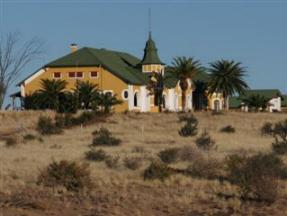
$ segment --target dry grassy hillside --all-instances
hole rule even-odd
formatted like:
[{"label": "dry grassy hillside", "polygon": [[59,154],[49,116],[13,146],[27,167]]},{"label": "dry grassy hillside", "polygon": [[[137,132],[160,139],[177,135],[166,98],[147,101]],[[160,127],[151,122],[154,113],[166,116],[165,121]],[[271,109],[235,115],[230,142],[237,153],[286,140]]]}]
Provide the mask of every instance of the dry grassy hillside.
[{"label": "dry grassy hillside", "polygon": [[[244,202],[236,196],[230,199],[223,198],[217,195],[223,193],[230,194],[235,193],[235,186],[215,180],[209,180],[193,178],[182,175],[175,175],[163,182],[157,180],[153,181],[144,181],[142,175],[144,169],[156,158],[159,151],[171,147],[191,146],[197,154],[207,154],[196,148],[194,143],[195,137],[188,138],[179,136],[178,131],[182,124],[178,120],[178,115],[174,113],[158,114],[139,114],[135,113],[119,114],[114,114],[105,121],[85,127],[77,127],[65,130],[63,134],[48,136],[40,136],[35,129],[37,120],[40,115],[54,116],[54,113],[24,112],[17,113],[0,113],[0,136],[6,136],[12,134],[18,138],[18,144],[12,147],[6,147],[4,141],[0,139],[1,150],[0,154],[1,176],[0,214],[7,216],[28,215],[85,215],[89,216],[96,215],[287,215],[287,193],[285,183],[280,186],[280,199],[271,205],[267,205],[263,203]],[[287,114],[255,113],[240,113],[232,112],[222,115],[213,115],[209,112],[194,113],[199,122],[199,134],[206,130],[215,141],[217,149],[209,152],[207,156],[222,161],[226,155],[238,152],[245,152],[249,154],[271,151],[272,137],[261,136],[260,129],[265,122],[277,122],[287,118]],[[62,159],[89,163],[94,185],[90,195],[82,194],[74,194],[60,190],[54,190],[42,187],[36,184],[40,170],[53,161],[58,161]],[[122,140],[121,145],[112,147],[101,147],[108,155],[119,158],[119,167],[110,170],[104,162],[90,162],[85,159],[85,152],[89,151],[89,146],[92,142],[92,132],[102,127],[108,128],[114,136]],[[125,158],[136,158],[142,161],[139,168],[135,170],[127,169],[124,165]],[[236,129],[235,133],[230,134],[218,132],[221,128],[230,124]],[[170,165],[175,168],[180,168],[188,166],[188,162],[181,161]],[[22,138],[27,134],[34,134],[38,139],[27,141]]]}]

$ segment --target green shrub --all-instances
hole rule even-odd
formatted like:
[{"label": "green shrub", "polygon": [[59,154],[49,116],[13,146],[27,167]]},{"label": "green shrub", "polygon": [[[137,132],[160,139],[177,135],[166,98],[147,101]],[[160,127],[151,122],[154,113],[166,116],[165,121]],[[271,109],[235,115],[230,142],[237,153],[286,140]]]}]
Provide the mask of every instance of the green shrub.
[{"label": "green shrub", "polygon": [[235,184],[239,186],[240,193],[244,199],[252,198],[261,201],[266,201],[271,202],[275,201],[277,196],[278,182],[278,178],[286,178],[286,168],[284,164],[280,158],[274,154],[264,154],[260,153],[251,157],[235,155],[228,156],[226,160],[227,170],[227,176],[230,181]]},{"label": "green shrub", "polygon": [[38,184],[42,184],[45,186],[51,187],[62,186],[66,188],[67,190],[71,191],[75,191],[77,192],[82,190],[86,188],[90,188],[92,185],[92,183],[90,175],[90,171],[87,165],[85,164],[78,164],[74,162],[70,162],[65,160],[63,160],[59,162],[53,162],[50,164],[44,169],[43,169],[38,177]]},{"label": "green shrub", "polygon": [[220,132],[227,133],[235,133],[235,128],[233,126],[229,125],[226,126],[220,129]]},{"label": "green shrub", "polygon": [[105,163],[108,168],[115,169],[119,168],[120,165],[119,162],[120,157],[118,156],[114,157],[112,156],[108,156],[107,158],[106,156]]},{"label": "green shrub", "polygon": [[163,163],[159,162],[152,162],[149,167],[146,168],[143,175],[145,181],[146,180],[153,180],[158,179],[162,181],[170,177],[171,173],[171,171],[167,165]]},{"label": "green shrub", "polygon": [[208,159],[203,158],[200,160],[196,160],[189,166],[188,167],[186,171],[188,175],[191,175],[192,177],[208,179],[217,179],[221,177],[222,173],[222,164],[215,159],[210,158]]},{"label": "green shrub", "polygon": [[262,137],[264,135],[270,135],[268,136],[273,135],[273,124],[269,122],[267,122],[265,123],[264,124],[261,128],[261,133]]},{"label": "green shrub", "polygon": [[123,162],[124,162],[125,167],[131,170],[136,170],[140,168],[142,164],[142,159],[138,157],[128,157],[126,158],[125,158]]},{"label": "green shrub", "polygon": [[109,130],[105,128],[100,128],[100,130],[93,133],[94,134],[94,138],[93,141],[92,146],[118,146],[121,142],[121,140],[112,136]]},{"label": "green shrub", "polygon": [[197,129],[198,124],[198,120],[192,115],[183,115],[185,116],[180,116],[179,119],[180,122],[185,122],[185,124],[179,131],[179,135],[182,136],[186,137],[189,136],[195,136],[197,133],[198,127]]},{"label": "green shrub", "polygon": [[90,150],[85,153],[85,157],[87,160],[96,161],[103,161],[108,157],[106,153],[104,153],[106,152],[100,149],[98,150],[92,149]]},{"label": "green shrub", "polygon": [[23,139],[26,141],[31,141],[36,139],[36,136],[32,134],[27,134],[23,136]]},{"label": "green shrub", "polygon": [[200,149],[208,151],[216,148],[215,143],[216,142],[212,139],[211,138],[209,134],[207,133],[209,132],[204,131],[195,141],[196,144],[199,149],[200,147]]},{"label": "green shrub", "polygon": [[162,162],[167,163],[173,163],[177,161],[179,156],[179,150],[181,149],[177,148],[168,148],[170,149],[166,149],[158,153],[158,155],[160,158]]},{"label": "green shrub", "polygon": [[53,122],[53,121],[51,117],[40,116],[37,125],[37,130],[40,134],[45,135],[58,134],[62,132],[62,130],[61,128],[56,126]]}]

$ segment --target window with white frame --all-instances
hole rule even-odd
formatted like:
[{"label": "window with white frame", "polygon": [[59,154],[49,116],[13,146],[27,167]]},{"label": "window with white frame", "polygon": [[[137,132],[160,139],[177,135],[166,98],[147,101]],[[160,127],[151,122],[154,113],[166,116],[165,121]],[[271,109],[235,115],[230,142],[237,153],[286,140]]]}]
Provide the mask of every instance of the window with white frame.
[{"label": "window with white frame", "polygon": [[83,72],[76,72],[76,77],[79,78],[83,78],[84,76]]},{"label": "window with white frame", "polygon": [[91,71],[90,73],[90,77],[93,78],[98,78],[98,74],[99,76],[98,71]]},{"label": "window with white frame", "polygon": [[75,78],[76,76],[76,72],[69,72],[68,75],[69,78]]},{"label": "window with white frame", "polygon": [[122,97],[124,100],[128,100],[129,93],[127,89],[124,89],[122,92]]}]

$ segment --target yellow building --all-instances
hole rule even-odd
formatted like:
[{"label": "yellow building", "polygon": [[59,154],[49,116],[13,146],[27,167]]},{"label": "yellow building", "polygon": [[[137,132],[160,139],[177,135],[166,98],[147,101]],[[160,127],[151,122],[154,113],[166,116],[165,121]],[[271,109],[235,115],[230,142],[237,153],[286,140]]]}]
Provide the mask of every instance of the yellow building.
[{"label": "yellow building", "polygon": [[[181,104],[181,92],[178,80],[169,72],[167,67],[160,60],[155,43],[152,39],[150,32],[144,51],[144,56],[141,60],[130,54],[123,52],[85,47],[78,49],[76,44],[71,44],[71,53],[55,60],[45,65],[19,83],[22,98],[33,93],[41,88],[40,84],[42,79],[62,79],[68,81],[67,89],[70,90],[74,89],[76,80],[89,81],[96,84],[101,91],[105,93],[109,92],[117,97],[124,102],[115,107],[115,111],[136,110],[134,111],[148,112],[150,111],[155,112],[159,109],[155,104],[155,100],[154,96],[150,94],[146,87],[149,82],[150,77],[153,72],[159,73],[160,71],[164,76],[164,82],[163,105],[164,109],[172,111],[177,111],[182,109]],[[193,95],[195,90],[192,86],[190,81],[190,87],[187,93],[187,109],[191,110],[193,106]],[[212,101],[215,98],[211,98],[211,107],[214,107]],[[201,75],[194,79],[200,80]]]}]

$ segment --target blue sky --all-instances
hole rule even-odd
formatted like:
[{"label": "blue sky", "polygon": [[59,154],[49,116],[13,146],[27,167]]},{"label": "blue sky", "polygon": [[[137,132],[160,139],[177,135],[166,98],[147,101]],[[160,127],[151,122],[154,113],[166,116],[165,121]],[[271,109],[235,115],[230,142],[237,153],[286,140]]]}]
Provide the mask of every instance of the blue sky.
[{"label": "blue sky", "polygon": [[[251,88],[279,88],[283,93],[287,93],[287,0],[281,1],[225,0],[177,1],[173,0],[167,1],[145,1],[137,0],[131,1],[127,0],[123,1],[98,1],[84,0],[80,1],[46,0],[0,0],[1,34],[17,31],[21,33],[23,40],[27,40],[35,36],[44,41],[44,54],[24,69],[18,79],[20,80],[44,64],[52,60],[70,52],[69,45],[76,42],[80,47],[87,46],[125,51],[142,58],[143,50],[148,34],[148,9],[151,8],[152,14],[152,34],[158,48],[161,60],[170,65],[174,56],[190,56],[200,60],[205,67],[210,62],[224,58],[239,61],[248,69],[248,75],[247,80]],[[8,92],[13,92],[18,89],[12,86]]]}]

